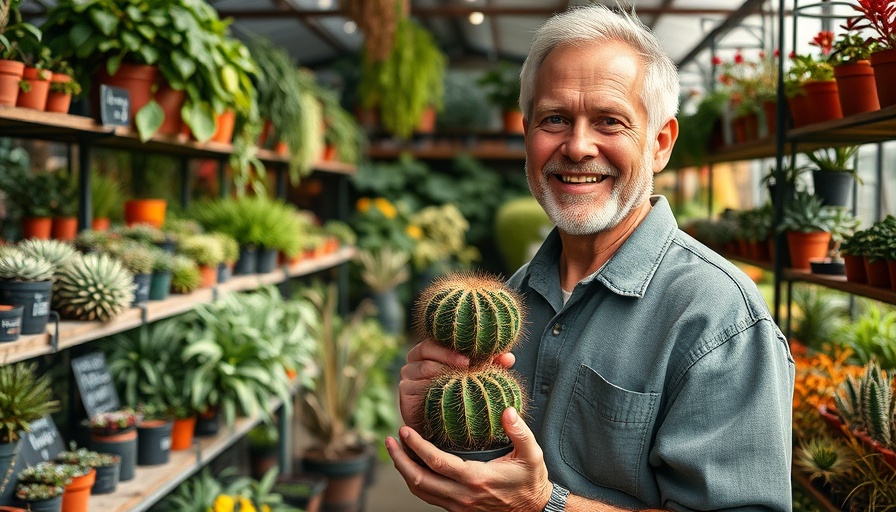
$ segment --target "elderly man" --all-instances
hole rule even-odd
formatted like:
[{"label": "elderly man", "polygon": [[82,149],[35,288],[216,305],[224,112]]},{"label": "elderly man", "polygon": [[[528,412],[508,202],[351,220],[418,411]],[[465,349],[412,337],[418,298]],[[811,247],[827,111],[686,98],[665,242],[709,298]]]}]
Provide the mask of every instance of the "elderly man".
[{"label": "elderly man", "polygon": [[[538,31],[521,74],[528,180],[532,192],[556,226],[535,257],[508,281],[522,293],[529,313],[526,336],[512,352],[495,358],[499,364],[511,366],[525,378],[531,400],[525,419],[510,407],[501,418],[514,447],[510,454],[490,462],[467,462],[441,451],[420,437],[412,422],[428,380],[448,366],[464,366],[469,362],[427,340],[410,351],[400,386],[401,410],[407,426],[385,442],[396,467],[415,496],[451,511],[603,511],[656,509],[679,510],[790,510],[791,413],[794,367],[787,344],[753,283],[729,263],[679,230],[665,198],[652,196],[652,175],[664,169],[678,133],[676,114],[679,88],[676,70],[652,34],[632,16],[595,5],[555,16]],[[413,451],[427,467],[414,463],[404,450]]]}]

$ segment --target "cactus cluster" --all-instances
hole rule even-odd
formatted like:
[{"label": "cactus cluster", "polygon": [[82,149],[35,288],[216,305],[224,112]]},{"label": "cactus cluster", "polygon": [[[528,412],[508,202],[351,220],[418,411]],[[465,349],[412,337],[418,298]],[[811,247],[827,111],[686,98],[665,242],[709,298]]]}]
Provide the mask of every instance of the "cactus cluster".
[{"label": "cactus cluster", "polygon": [[506,407],[514,407],[523,415],[526,400],[514,373],[490,362],[493,356],[509,351],[518,339],[523,323],[524,311],[517,295],[496,278],[488,275],[459,273],[446,276],[438,280],[423,292],[415,310],[415,321],[422,337],[434,339],[439,344],[469,357],[470,369],[452,369],[433,379],[426,393],[422,413],[423,435],[442,449],[454,451],[481,451],[507,446],[510,442],[501,424],[501,416]]},{"label": "cactus cluster", "polygon": [[17,246],[20,251],[29,256],[42,258],[51,264],[55,271],[67,265],[75,256],[77,252],[73,245],[57,240],[26,239],[20,242]]},{"label": "cactus cluster", "polygon": [[92,320],[107,321],[117,316],[130,307],[134,297],[133,275],[125,269],[120,262],[105,254],[78,255],[66,266],[58,271],[53,293],[55,307],[63,317],[78,320]]},{"label": "cactus cluster", "polygon": [[893,395],[894,384],[892,379],[888,379],[881,370],[879,364],[873,360],[866,368],[866,374],[862,377],[856,378],[849,376],[840,386],[838,392],[834,397],[838,412],[843,419],[851,428],[865,431],[871,438],[892,449],[896,446],[896,400]]}]

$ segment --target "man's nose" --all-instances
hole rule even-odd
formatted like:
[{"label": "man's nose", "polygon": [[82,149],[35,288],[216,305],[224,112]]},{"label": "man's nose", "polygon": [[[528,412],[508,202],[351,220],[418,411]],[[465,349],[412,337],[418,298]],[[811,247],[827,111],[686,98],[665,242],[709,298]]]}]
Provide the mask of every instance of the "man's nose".
[{"label": "man's nose", "polygon": [[576,121],[570,128],[568,137],[561,148],[562,153],[572,161],[577,163],[587,161],[598,156],[598,149],[596,133],[590,123],[582,121]]}]

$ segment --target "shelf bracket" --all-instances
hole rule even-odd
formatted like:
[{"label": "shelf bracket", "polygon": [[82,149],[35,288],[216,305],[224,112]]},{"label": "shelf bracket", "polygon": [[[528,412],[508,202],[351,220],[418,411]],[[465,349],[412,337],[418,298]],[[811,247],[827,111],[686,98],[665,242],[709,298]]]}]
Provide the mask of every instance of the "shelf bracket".
[{"label": "shelf bracket", "polygon": [[139,303],[136,307],[140,308],[140,313],[141,323],[146,326],[149,322],[148,317],[148,306],[144,303]]},{"label": "shelf bracket", "polygon": [[54,331],[51,337],[50,342],[52,349],[53,354],[59,351],[59,324],[60,318],[58,312],[51,310],[49,314],[52,321],[54,325]]}]

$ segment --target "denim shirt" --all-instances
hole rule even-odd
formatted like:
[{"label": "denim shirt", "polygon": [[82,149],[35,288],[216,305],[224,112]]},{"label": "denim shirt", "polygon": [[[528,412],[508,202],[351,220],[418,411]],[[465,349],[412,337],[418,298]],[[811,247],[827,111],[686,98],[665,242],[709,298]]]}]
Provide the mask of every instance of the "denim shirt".
[{"label": "denim shirt", "polygon": [[525,333],[513,351],[517,359],[514,369],[522,375],[530,396],[525,416],[544,452],[550,479],[578,495],[629,508],[660,507],[675,510],[791,510],[791,424],[794,366],[786,340],[773,321],[765,303],[754,284],[732,264],[679,230],[666,199],[654,196],[650,213],[611,259],[594,274],[576,285],[568,302],[563,306],[559,276],[561,241],[555,228],[531,261],[512,276],[508,284],[522,293],[527,309]]}]

